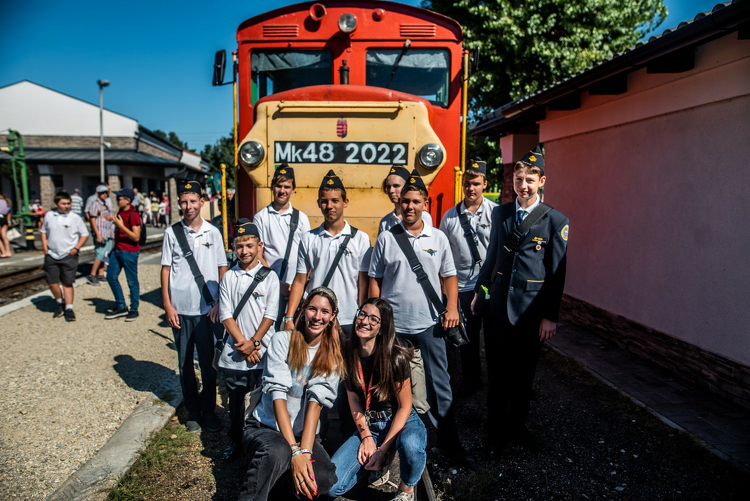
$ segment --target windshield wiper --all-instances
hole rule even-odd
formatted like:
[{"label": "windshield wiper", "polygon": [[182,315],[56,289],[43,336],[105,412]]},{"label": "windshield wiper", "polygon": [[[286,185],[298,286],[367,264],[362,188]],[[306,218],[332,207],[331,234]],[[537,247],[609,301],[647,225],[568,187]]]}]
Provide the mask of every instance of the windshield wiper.
[{"label": "windshield wiper", "polygon": [[411,41],[407,39],[402,50],[397,59],[394,67],[385,88],[389,88],[390,85],[394,77],[399,66],[400,62],[405,54],[408,50],[411,44]]}]

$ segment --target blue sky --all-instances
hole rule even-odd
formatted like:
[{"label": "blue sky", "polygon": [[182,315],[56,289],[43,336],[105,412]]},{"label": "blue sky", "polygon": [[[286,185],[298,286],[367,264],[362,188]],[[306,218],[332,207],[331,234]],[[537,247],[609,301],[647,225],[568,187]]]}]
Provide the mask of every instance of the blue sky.
[{"label": "blue sky", "polygon": [[[243,20],[271,9],[291,4],[298,0],[203,1],[145,0],[113,1],[67,0],[22,0],[4,2],[0,23],[0,47],[3,53],[0,68],[0,87],[23,80],[29,80],[98,105],[98,79],[107,79],[112,83],[103,93],[106,108],[138,120],[140,124],[148,128],[174,132],[192,148],[200,149],[232,131],[232,86],[211,87],[213,53],[224,48],[229,54],[236,45],[235,30]],[[665,0],[669,10],[668,19],[657,29],[658,33],[713,7],[717,0]],[[418,5],[421,0],[403,0],[406,4]]]}]

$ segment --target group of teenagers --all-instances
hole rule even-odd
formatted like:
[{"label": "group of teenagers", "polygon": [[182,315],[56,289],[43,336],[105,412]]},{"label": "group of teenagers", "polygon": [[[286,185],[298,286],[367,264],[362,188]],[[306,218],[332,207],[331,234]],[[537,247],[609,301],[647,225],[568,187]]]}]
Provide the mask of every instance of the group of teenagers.
[{"label": "group of teenagers", "polygon": [[[340,496],[364,478],[382,478],[395,451],[399,452],[400,480],[394,500],[413,500],[426,462],[427,422],[436,428],[439,449],[455,464],[473,466],[474,460],[461,445],[455,418],[444,333],[462,322],[470,342],[461,348],[462,376],[461,394],[472,394],[481,384],[480,333],[483,323],[488,375],[487,448],[496,456],[512,441],[535,450],[536,445],[526,426],[534,374],[543,342],[554,335],[564,285],[568,219],[541,201],[539,191],[546,181],[543,156],[538,146],[515,164],[513,178],[516,201],[499,206],[481,195],[487,184],[486,163],[471,159],[462,177],[464,199],[445,214],[437,230],[427,210],[428,192],[417,171],[393,165],[381,185],[395,208],[381,220],[376,244],[343,219],[349,201],[344,183],[331,169],[321,182],[317,202],[325,222],[313,230],[306,215],[290,204],[296,187],[293,167],[277,165],[271,184],[273,201],[250,220],[239,218],[230,232],[237,263],[229,270],[220,231],[200,217],[202,185],[194,181],[180,182],[177,195],[184,219],[165,231],[162,258],[162,289],[166,316],[174,334],[189,431],[219,431],[222,425],[216,414],[216,368],[224,373],[230,418],[228,460],[244,452],[249,466],[238,498],[244,501],[295,497]],[[335,405],[349,437],[331,457],[320,442],[328,427],[327,411]],[[428,287],[443,294],[445,307],[439,310],[429,298]],[[199,392],[193,364],[194,349],[198,355],[202,386]]]}]

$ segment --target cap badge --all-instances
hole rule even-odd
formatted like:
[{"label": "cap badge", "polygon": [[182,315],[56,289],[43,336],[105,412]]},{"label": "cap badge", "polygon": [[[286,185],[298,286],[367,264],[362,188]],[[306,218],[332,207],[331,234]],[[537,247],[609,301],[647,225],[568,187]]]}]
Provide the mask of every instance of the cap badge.
[{"label": "cap badge", "polygon": [[286,174],[286,170],[284,169],[283,169],[278,172],[281,174]]},{"label": "cap badge", "polygon": [[390,173],[394,173],[396,172],[394,168],[391,168]]},{"label": "cap badge", "polygon": [[411,184],[415,183],[415,180],[412,176],[409,180],[409,183],[413,183]]},{"label": "cap badge", "polygon": [[236,231],[240,234],[245,232],[245,229],[244,228],[240,228]]},{"label": "cap badge", "polygon": [[531,162],[535,162],[536,161],[536,157],[534,155],[530,155],[529,158],[529,159]]},{"label": "cap badge", "polygon": [[191,188],[191,184],[189,183],[188,182],[185,186],[186,189],[190,189]]},{"label": "cap badge", "polygon": [[472,166],[472,167],[477,168],[478,168],[478,164],[477,163],[473,163]]},{"label": "cap badge", "polygon": [[331,179],[330,178],[327,182],[328,185],[333,185],[334,183],[335,182]]}]

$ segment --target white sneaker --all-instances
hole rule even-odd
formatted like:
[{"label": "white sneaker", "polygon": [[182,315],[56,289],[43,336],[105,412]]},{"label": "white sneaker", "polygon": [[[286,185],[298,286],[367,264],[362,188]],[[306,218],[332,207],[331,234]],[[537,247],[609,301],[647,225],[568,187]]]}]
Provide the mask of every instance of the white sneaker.
[{"label": "white sneaker", "polygon": [[415,485],[412,493],[410,494],[402,491],[398,491],[397,495],[391,500],[393,501],[416,501],[417,499],[417,495],[416,497],[417,489]]}]

